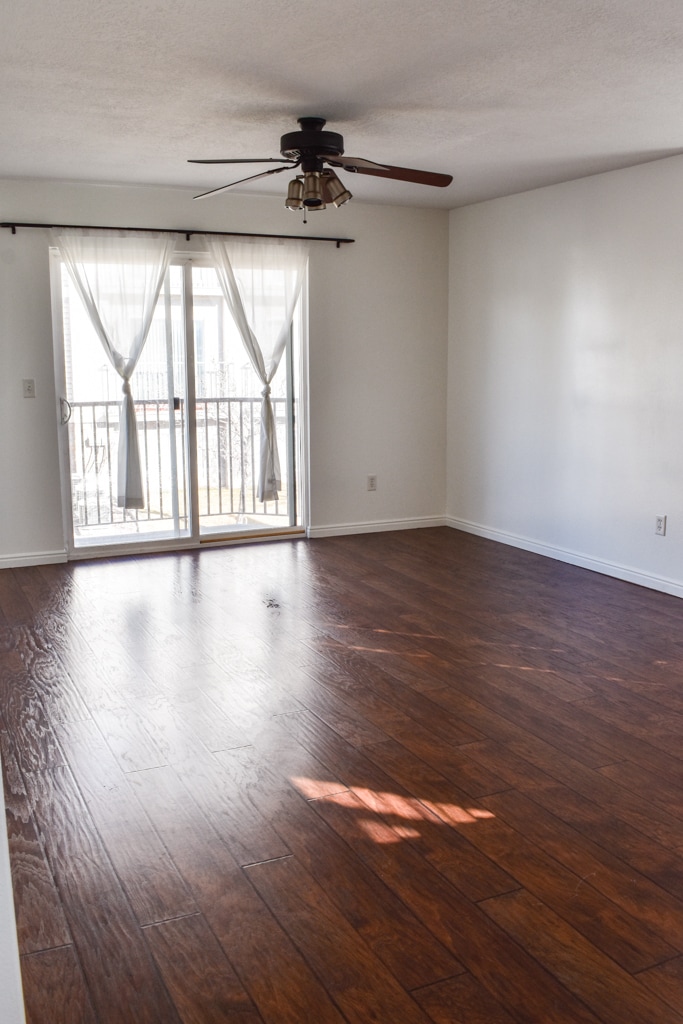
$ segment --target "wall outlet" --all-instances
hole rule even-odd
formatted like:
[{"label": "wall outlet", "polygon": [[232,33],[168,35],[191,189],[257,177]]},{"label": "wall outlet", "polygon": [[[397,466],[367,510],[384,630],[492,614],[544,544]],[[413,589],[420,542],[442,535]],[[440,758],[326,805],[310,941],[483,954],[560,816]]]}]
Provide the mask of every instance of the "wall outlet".
[{"label": "wall outlet", "polygon": [[377,475],[367,475],[367,491],[376,491],[377,487]]},{"label": "wall outlet", "polygon": [[26,398],[35,398],[35,379],[22,379],[23,397]]},{"label": "wall outlet", "polygon": [[657,515],[655,518],[655,534],[659,536],[666,536],[667,515]]}]

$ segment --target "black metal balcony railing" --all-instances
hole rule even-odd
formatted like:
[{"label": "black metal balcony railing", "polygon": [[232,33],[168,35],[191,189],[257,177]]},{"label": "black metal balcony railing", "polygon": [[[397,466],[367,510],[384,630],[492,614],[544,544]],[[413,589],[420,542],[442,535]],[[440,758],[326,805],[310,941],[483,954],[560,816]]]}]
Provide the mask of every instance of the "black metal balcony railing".
[{"label": "black metal balcony railing", "polygon": [[[117,472],[119,429],[119,401],[73,402],[69,430],[74,531],[80,538],[118,524],[163,525],[176,520],[182,530],[188,524],[186,411],[184,400],[145,399],[135,402],[146,506],[140,510],[124,510],[117,505]],[[276,516],[281,522],[289,516],[285,479],[277,502],[260,503],[256,496],[259,449],[261,398],[236,397],[222,398],[208,397],[196,399],[196,452],[200,522],[228,526],[233,522],[256,522]],[[272,402],[278,427],[278,442],[281,453],[286,450],[286,400],[274,398]]]}]

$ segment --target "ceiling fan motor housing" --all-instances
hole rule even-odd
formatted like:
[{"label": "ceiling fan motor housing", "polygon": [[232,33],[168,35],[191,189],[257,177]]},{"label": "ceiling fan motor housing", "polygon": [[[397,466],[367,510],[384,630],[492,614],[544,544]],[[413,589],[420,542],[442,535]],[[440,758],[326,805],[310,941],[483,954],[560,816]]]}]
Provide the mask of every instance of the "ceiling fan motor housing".
[{"label": "ceiling fan motor housing", "polygon": [[343,155],[344,149],[344,143],[343,136],[339,133],[323,130],[326,120],[320,117],[305,117],[297,119],[302,130],[288,133],[281,137],[280,144],[281,155],[286,159],[297,161],[301,160],[302,171],[322,171],[324,157]]}]

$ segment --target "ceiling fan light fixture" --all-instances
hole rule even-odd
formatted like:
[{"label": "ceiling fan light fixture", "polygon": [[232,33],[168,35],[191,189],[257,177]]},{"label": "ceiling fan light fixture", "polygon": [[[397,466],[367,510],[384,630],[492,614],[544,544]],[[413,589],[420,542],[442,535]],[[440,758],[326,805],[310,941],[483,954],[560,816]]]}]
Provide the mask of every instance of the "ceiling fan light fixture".
[{"label": "ceiling fan light fixture", "polygon": [[290,180],[285,205],[288,210],[301,210],[304,206],[304,184],[301,178],[299,177]]},{"label": "ceiling fan light fixture", "polygon": [[334,171],[330,170],[326,170],[322,172],[323,184],[322,186],[323,196],[326,203],[331,203],[338,208],[347,202],[352,198],[352,194],[343,184]]},{"label": "ceiling fan light fixture", "polygon": [[303,200],[303,204],[307,209],[324,208],[324,201],[322,188],[321,173],[318,171],[308,171],[304,173]]},{"label": "ceiling fan light fixture", "polygon": [[280,157],[209,159],[193,160],[189,162],[204,164],[224,164],[261,163],[279,165],[200,194],[197,199],[223,192],[232,187],[297,168],[302,172],[290,182],[285,206],[293,210],[320,210],[331,204],[338,207],[349,201],[353,196],[339,179],[334,170],[323,169],[325,164],[354,173],[437,187],[447,187],[453,180],[452,175],[377,163],[363,158],[344,156],[344,139],[339,133],[323,130],[326,123],[325,118],[317,116],[297,118],[301,130],[284,134],[280,140]]}]

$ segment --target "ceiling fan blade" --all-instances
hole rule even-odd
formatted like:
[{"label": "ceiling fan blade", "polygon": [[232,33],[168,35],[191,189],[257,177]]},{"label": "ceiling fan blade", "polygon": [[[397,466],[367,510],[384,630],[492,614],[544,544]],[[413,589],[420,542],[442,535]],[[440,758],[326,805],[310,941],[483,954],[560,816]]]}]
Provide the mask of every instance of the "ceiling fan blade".
[{"label": "ceiling fan blade", "polygon": [[320,154],[321,159],[333,166],[342,168],[349,171],[353,171],[361,167],[372,168],[385,168],[387,165],[360,158],[341,156],[329,156],[324,154]]},{"label": "ceiling fan blade", "polygon": [[191,159],[186,162],[202,164],[221,164],[244,163],[272,162],[277,163],[290,163],[290,161],[286,161],[280,158],[256,158],[252,159],[244,158],[237,158],[235,159]]},{"label": "ceiling fan blade", "polygon": [[407,168],[384,164],[377,164],[367,160],[345,156],[341,157],[325,158],[335,166],[339,166],[348,171],[440,187],[449,186],[453,179],[452,175]]},{"label": "ceiling fan blade", "polygon": [[211,190],[193,197],[195,199],[199,199],[214,195],[233,187],[238,184],[257,180],[298,166],[298,163],[288,165],[284,167],[273,168],[267,171],[238,180]]}]

